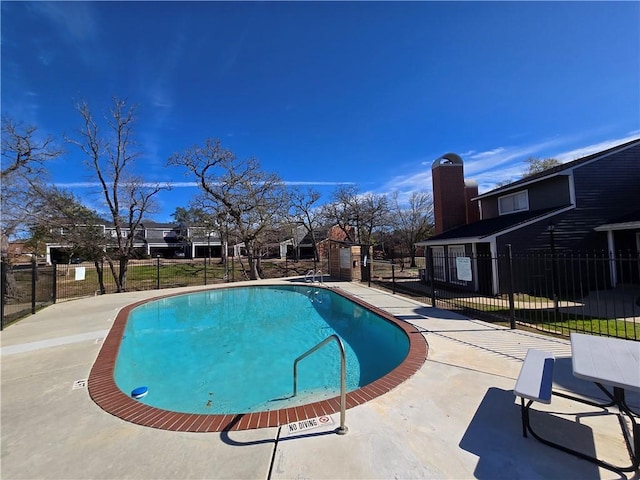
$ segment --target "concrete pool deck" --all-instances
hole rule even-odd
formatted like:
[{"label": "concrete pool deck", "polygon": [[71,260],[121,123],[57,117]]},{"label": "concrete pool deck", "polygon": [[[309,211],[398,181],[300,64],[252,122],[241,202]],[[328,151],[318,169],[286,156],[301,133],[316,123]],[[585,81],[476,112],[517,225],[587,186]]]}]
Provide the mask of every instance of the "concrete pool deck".
[{"label": "concrete pool deck", "polygon": [[[514,331],[462,316],[356,283],[326,282],[327,286],[343,290],[416,326],[430,346],[426,363],[412,377],[388,393],[346,411],[347,435],[333,434],[340,415],[332,415],[335,424],[290,435],[285,427],[215,433],[190,433],[159,430],[128,423],[101,410],[90,398],[84,383],[119,309],[132,303],[178,291],[199,290],[203,287],[125,293],[88,298],[53,305],[5,329],[1,334],[1,479],[203,479],[226,478],[266,479],[477,478],[482,479],[621,478],[614,473],[544,445],[532,438],[522,438],[519,408],[512,391],[527,349],[534,347],[552,351],[557,356],[554,389],[603,398],[595,386],[572,377],[569,341],[518,330]],[[617,418],[585,405],[555,397],[550,406],[535,404],[535,410],[546,410],[553,414],[532,414],[532,421],[539,432],[568,445],[618,465],[630,463]],[[629,397],[631,405],[640,406],[637,394]]]}]

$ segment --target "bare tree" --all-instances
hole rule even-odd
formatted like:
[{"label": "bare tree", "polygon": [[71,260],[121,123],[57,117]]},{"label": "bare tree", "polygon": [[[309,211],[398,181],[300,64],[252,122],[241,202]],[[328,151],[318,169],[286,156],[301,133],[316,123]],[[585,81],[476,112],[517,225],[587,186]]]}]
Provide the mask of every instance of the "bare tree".
[{"label": "bare tree", "polygon": [[328,222],[336,225],[346,234],[348,241],[367,244],[373,244],[373,234],[376,229],[382,227],[387,223],[388,201],[386,196],[370,193],[360,194],[357,185],[339,185],[333,194],[333,201],[324,207],[323,213]]},{"label": "bare tree", "polygon": [[2,213],[0,222],[2,241],[2,255],[5,259],[9,239],[23,233],[27,233],[32,225],[35,213],[39,211],[42,204],[42,198],[34,194],[34,189],[42,188],[48,175],[45,167],[45,163],[60,156],[64,151],[55,144],[54,138],[47,136],[40,139],[36,126],[26,126],[9,119],[2,119],[2,169],[0,173],[0,206]]},{"label": "bare tree", "polygon": [[[112,247],[106,251],[106,258],[115,281],[117,292],[125,291],[129,260],[136,256],[136,236],[140,230],[140,225],[145,215],[154,212],[154,195],[167,188],[158,183],[151,184],[146,182],[139,176],[133,173],[134,164],[139,157],[133,138],[135,119],[135,107],[128,107],[126,101],[114,98],[112,107],[107,118],[107,134],[102,134],[86,102],[81,102],[75,106],[83,121],[82,127],[77,133],[77,139],[68,139],[69,142],[79,147],[86,157],[88,165],[99,182],[102,195],[115,231],[115,236],[111,239]],[[118,262],[118,270],[113,262]]]},{"label": "bare tree", "polygon": [[413,192],[408,199],[408,203],[404,204],[400,202],[398,192],[393,192],[391,200],[390,223],[395,231],[400,237],[402,242],[409,252],[410,260],[410,267],[416,267],[415,257],[416,251],[415,243],[425,239],[433,232],[434,225],[433,220],[433,201],[430,193],[417,192]]},{"label": "bare tree", "polygon": [[354,223],[352,203],[352,198],[357,195],[358,190],[356,186],[352,185],[339,185],[333,193],[332,197],[332,201],[326,204],[322,208],[322,216],[326,224],[334,225],[341,229],[345,235],[345,239],[350,242],[355,242],[357,239],[357,234],[354,228]]},{"label": "bare tree", "polygon": [[[212,203],[205,195],[201,195],[191,200],[189,208],[177,207],[175,213],[171,214],[178,223],[189,226],[196,227],[198,234],[206,237],[210,240],[213,235],[221,241],[222,245],[220,263],[226,265],[228,261],[228,223],[225,223],[225,217],[224,213],[217,204]],[[210,255],[210,250],[208,247],[208,255]]]},{"label": "bare tree", "polygon": [[322,221],[321,211],[318,205],[321,195],[319,192],[310,188],[303,190],[299,188],[292,188],[289,193],[289,199],[291,207],[290,216],[293,225],[302,225],[309,236],[310,236],[314,252],[314,262],[319,262],[316,233]]},{"label": "bare tree", "polygon": [[388,225],[388,215],[389,211],[388,204],[388,200],[386,195],[367,193],[361,197],[357,205],[357,221],[356,226],[359,233],[360,242],[366,244],[374,245],[374,233],[378,230]]},{"label": "bare tree", "polygon": [[263,172],[257,159],[238,160],[230,150],[221,146],[219,139],[206,139],[204,146],[194,146],[182,153],[176,153],[170,157],[169,164],[186,167],[196,178],[206,201],[210,202],[210,208],[215,208],[217,213],[224,216],[224,222],[231,225],[237,233],[247,252],[248,258],[250,279],[260,279],[260,248],[265,241],[265,236],[280,220],[287,210],[287,197],[283,182],[276,174]]}]

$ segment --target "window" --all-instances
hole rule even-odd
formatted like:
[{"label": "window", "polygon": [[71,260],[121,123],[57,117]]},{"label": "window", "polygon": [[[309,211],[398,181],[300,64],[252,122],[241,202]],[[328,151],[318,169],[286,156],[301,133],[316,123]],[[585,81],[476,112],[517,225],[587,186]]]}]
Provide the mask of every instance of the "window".
[{"label": "window", "polygon": [[176,235],[175,231],[163,231],[163,238],[175,238],[176,236]]},{"label": "window", "polygon": [[451,284],[452,283],[466,285],[467,281],[460,280],[458,279],[456,258],[465,256],[465,250],[464,245],[453,245],[449,246],[448,253],[449,280]]},{"label": "window", "polygon": [[[121,229],[121,238],[128,238],[128,230],[124,229]],[[118,236],[118,234],[116,230],[114,229],[110,231],[112,239],[113,238],[117,238]]]},{"label": "window", "polygon": [[529,209],[528,195],[528,191],[524,190],[513,194],[503,196],[498,198],[498,206],[500,215],[522,211],[525,211]]},{"label": "window", "polygon": [[339,251],[339,258],[340,268],[351,268],[351,250],[348,248],[340,248]]},{"label": "window", "polygon": [[436,280],[445,281],[445,269],[444,246],[439,246],[437,247],[432,247],[433,265],[434,270],[433,275],[433,279]]}]

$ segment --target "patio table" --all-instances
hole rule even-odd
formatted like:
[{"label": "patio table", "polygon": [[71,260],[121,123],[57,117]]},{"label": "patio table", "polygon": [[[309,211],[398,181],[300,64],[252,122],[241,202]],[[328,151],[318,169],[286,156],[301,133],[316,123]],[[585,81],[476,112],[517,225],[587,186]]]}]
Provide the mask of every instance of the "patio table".
[{"label": "patio table", "polygon": [[624,414],[630,419],[632,427],[629,435],[622,421],[621,423],[625,440],[629,448],[632,465],[626,468],[618,468],[623,471],[636,471],[640,464],[640,429],[635,419],[638,415],[627,405],[625,397],[625,390],[640,391],[640,342],[600,336],[572,333],[571,340],[573,373],[575,377],[587,380],[596,384],[611,401],[605,405],[593,404],[605,408],[615,405],[620,415]]}]

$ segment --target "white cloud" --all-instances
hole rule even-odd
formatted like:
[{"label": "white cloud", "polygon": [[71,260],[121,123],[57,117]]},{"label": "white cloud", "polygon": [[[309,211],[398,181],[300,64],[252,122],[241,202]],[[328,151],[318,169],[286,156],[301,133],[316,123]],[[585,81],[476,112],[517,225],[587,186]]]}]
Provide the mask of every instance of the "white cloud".
[{"label": "white cloud", "polygon": [[[531,156],[553,157],[563,162],[574,160],[590,154],[605,150],[619,144],[627,142],[639,137],[640,131],[630,132],[628,136],[606,140],[598,143],[557,154],[546,153],[557,149],[564,145],[579,141],[574,137],[557,137],[532,144],[516,146],[501,146],[485,151],[470,150],[460,155],[464,162],[465,179],[473,179],[477,181],[480,193],[493,189],[499,183],[513,181],[521,178],[526,168],[524,160]],[[432,184],[430,165],[436,157],[431,160],[423,161],[421,165],[430,167],[394,177],[385,183],[378,191],[386,193],[396,191],[400,192],[402,196],[407,198],[413,192],[431,192]]]},{"label": "white cloud", "polygon": [[[355,184],[355,182],[341,181],[311,181],[284,181],[284,185],[297,186],[309,185],[324,186],[333,186]],[[154,187],[158,185],[170,188],[191,188],[200,186],[199,182],[178,182],[172,181],[170,182],[162,181],[156,182],[146,182],[142,183],[142,186],[149,187]],[[99,182],[56,182],[54,186],[61,188],[93,188],[101,186]]]},{"label": "white cloud", "polygon": [[54,185],[59,188],[87,188],[96,187],[100,185],[98,182],[55,182]]},{"label": "white cloud", "polygon": [[416,191],[423,191],[431,189],[431,169],[425,169],[425,170],[408,175],[396,176],[383,185],[382,189],[388,191],[399,191],[403,192],[407,191],[411,192]]},{"label": "white cloud", "polygon": [[461,157],[467,157],[474,160],[480,160],[493,157],[502,154],[506,150],[505,147],[498,147],[498,148],[491,150],[483,152],[476,152],[472,150],[470,153],[461,155]]},{"label": "white cloud", "polygon": [[357,182],[343,181],[288,181],[284,180],[285,185],[296,186],[310,185],[323,186],[354,185]]},{"label": "white cloud", "polygon": [[489,173],[498,175],[504,177],[503,173],[506,168],[515,168],[514,161],[518,160],[520,175],[524,169],[523,161],[530,156],[534,156],[550,148],[553,148],[573,140],[572,138],[564,137],[562,138],[558,137],[549,140],[545,140],[534,144],[518,146],[504,146],[475,154],[467,159],[463,158],[465,169],[465,174],[466,178],[478,176]]},{"label": "white cloud", "polygon": [[431,171],[430,167],[413,174],[402,175],[394,177],[384,184],[373,193],[390,195],[394,192],[398,192],[398,200],[400,204],[407,204],[412,193],[417,192],[431,193],[432,189]]},{"label": "white cloud", "polygon": [[163,187],[172,188],[188,188],[197,187],[199,184],[196,182],[155,182],[157,183],[151,182],[145,182],[143,185],[147,187],[154,187],[159,185]]},{"label": "white cloud", "polygon": [[83,42],[92,41],[96,39],[97,28],[93,9],[90,3],[86,2],[33,2],[28,5],[33,11],[48,18],[50,22],[54,24],[57,30],[61,33],[71,42]]},{"label": "white cloud", "polygon": [[555,158],[563,163],[587,156],[591,154],[606,150],[620,144],[628,142],[640,138],[640,131],[635,131],[624,137],[607,140],[601,142],[554,155],[553,158]]},{"label": "white cloud", "polygon": [[[99,33],[95,9],[91,2],[27,2],[28,7],[34,12],[48,19],[55,29],[68,44],[75,47],[86,65],[95,65],[101,62],[104,56],[100,50]],[[48,48],[43,47],[39,59],[46,65],[58,56]]]}]

